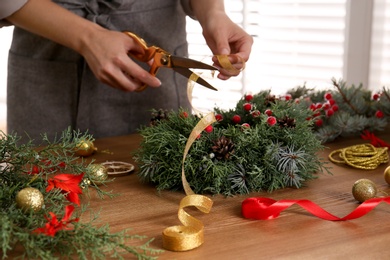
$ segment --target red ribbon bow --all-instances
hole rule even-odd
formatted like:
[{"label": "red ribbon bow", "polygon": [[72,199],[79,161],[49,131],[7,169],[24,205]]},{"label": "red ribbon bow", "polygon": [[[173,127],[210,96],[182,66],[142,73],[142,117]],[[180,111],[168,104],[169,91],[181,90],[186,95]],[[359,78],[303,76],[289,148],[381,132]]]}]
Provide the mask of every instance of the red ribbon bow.
[{"label": "red ribbon bow", "polygon": [[242,214],[244,218],[262,220],[268,220],[273,219],[278,217],[282,211],[295,204],[297,204],[315,216],[322,219],[332,221],[342,221],[355,219],[363,216],[368,213],[372,210],[378,205],[382,202],[390,203],[390,197],[378,198],[369,199],[362,203],[353,211],[345,217],[340,218],[331,214],[316,204],[309,200],[281,200],[277,201],[269,198],[259,197],[254,197],[246,199],[242,203]]}]

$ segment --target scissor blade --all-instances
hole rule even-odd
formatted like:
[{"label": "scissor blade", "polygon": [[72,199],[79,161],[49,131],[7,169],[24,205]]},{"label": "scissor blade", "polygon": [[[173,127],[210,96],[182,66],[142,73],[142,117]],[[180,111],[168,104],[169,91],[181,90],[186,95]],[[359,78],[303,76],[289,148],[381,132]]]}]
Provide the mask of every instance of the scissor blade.
[{"label": "scissor blade", "polygon": [[[186,78],[190,78],[192,76],[193,72],[191,70],[184,68],[177,67],[173,67],[172,69],[177,72],[186,77]],[[201,77],[197,77],[196,82],[208,88],[213,90],[217,91],[219,91],[203,79]]]},{"label": "scissor blade", "polygon": [[191,59],[182,57],[174,56],[173,57],[171,54],[170,59],[171,57],[172,67],[192,68],[196,69],[200,69],[217,70],[217,68],[213,66]]}]

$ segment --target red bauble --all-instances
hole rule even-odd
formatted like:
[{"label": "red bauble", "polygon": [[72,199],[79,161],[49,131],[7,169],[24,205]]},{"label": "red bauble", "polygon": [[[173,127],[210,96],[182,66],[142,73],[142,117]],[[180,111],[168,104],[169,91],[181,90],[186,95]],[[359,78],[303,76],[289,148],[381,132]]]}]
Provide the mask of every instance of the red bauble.
[{"label": "red bauble", "polygon": [[384,113],[382,111],[378,110],[377,112],[376,110],[375,116],[378,118],[383,118],[384,117]]},{"label": "red bauble", "polygon": [[213,126],[212,125],[208,125],[205,129],[205,130],[207,133],[211,133],[213,130]]},{"label": "red bauble", "polygon": [[323,120],[319,118],[320,119],[316,119],[315,121],[315,125],[318,127],[321,127],[323,124]]},{"label": "red bauble", "polygon": [[250,128],[250,125],[247,123],[243,123],[242,126],[243,128],[248,129]]},{"label": "red bauble", "polygon": [[223,120],[223,116],[220,114],[216,114],[215,117],[217,121],[222,121]]},{"label": "red bauble", "polygon": [[271,126],[275,125],[277,121],[275,117],[273,116],[269,116],[267,119],[267,123]]},{"label": "red bauble", "polygon": [[272,110],[268,109],[264,112],[264,113],[269,116],[273,115],[272,114]]},{"label": "red bauble", "polygon": [[253,95],[249,94],[245,95],[245,100],[249,102],[250,101],[253,99]]},{"label": "red bauble", "polygon": [[291,100],[292,99],[292,95],[290,94],[286,94],[285,99],[287,101]]},{"label": "red bauble", "polygon": [[245,103],[243,106],[244,110],[246,111],[250,111],[252,109],[252,105],[249,103]]},{"label": "red bauble", "polygon": [[238,115],[234,115],[232,118],[232,122],[236,124],[239,124],[241,121],[241,117]]},{"label": "red bauble", "polygon": [[254,110],[251,114],[253,118],[257,118],[260,117],[261,113],[259,110]]}]

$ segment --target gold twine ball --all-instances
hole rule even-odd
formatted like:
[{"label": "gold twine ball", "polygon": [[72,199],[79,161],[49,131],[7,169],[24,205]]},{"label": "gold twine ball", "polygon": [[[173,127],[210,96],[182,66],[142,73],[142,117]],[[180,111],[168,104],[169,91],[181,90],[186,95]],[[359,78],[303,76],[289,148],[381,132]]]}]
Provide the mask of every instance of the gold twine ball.
[{"label": "gold twine ball", "polygon": [[32,210],[35,212],[39,211],[43,206],[44,204],[44,198],[42,194],[38,189],[30,187],[28,187],[19,191],[16,196],[16,203],[19,208],[26,212],[30,210]]},{"label": "gold twine ball", "polygon": [[385,169],[384,174],[384,178],[386,182],[390,185],[390,166],[389,166]]},{"label": "gold twine ball", "polygon": [[76,155],[86,157],[92,155],[97,149],[94,145],[92,141],[86,140],[81,140],[76,144],[75,153]]},{"label": "gold twine ball", "polygon": [[369,199],[375,198],[377,194],[377,188],[375,184],[375,183],[368,179],[359,179],[359,180],[355,182],[352,189],[352,193],[355,199],[360,202],[363,202]]},{"label": "gold twine ball", "polygon": [[94,183],[98,185],[105,181],[108,177],[108,173],[107,168],[100,164],[91,164],[88,166],[89,172],[88,178]]}]

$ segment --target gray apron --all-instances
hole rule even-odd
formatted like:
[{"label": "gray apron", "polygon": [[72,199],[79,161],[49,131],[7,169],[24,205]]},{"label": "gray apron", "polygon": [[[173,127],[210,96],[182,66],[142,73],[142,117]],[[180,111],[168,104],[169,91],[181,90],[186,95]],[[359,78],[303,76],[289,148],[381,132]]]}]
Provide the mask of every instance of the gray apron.
[{"label": "gray apron", "polygon": [[[15,27],[13,40],[9,54],[7,97],[7,117],[8,133],[26,134],[33,139],[41,139],[40,134],[47,133],[50,139],[59,134],[68,127],[76,130],[87,131],[96,138],[123,135],[134,133],[142,125],[147,125],[151,118],[150,113],[151,109],[172,109],[176,110],[181,107],[190,108],[186,93],[186,79],[169,69],[160,69],[157,76],[163,83],[160,88],[147,88],[144,92],[126,93],[103,84],[96,79],[82,57],[74,51]],[[146,40],[148,44],[159,46],[176,55],[187,56],[187,47],[185,27],[185,15],[179,0],[166,0],[162,1],[150,0],[97,0],[93,1],[77,0],[64,0],[56,2],[75,13],[107,28],[119,31],[127,30],[136,33]],[[73,26],[69,25],[69,31]]]}]

